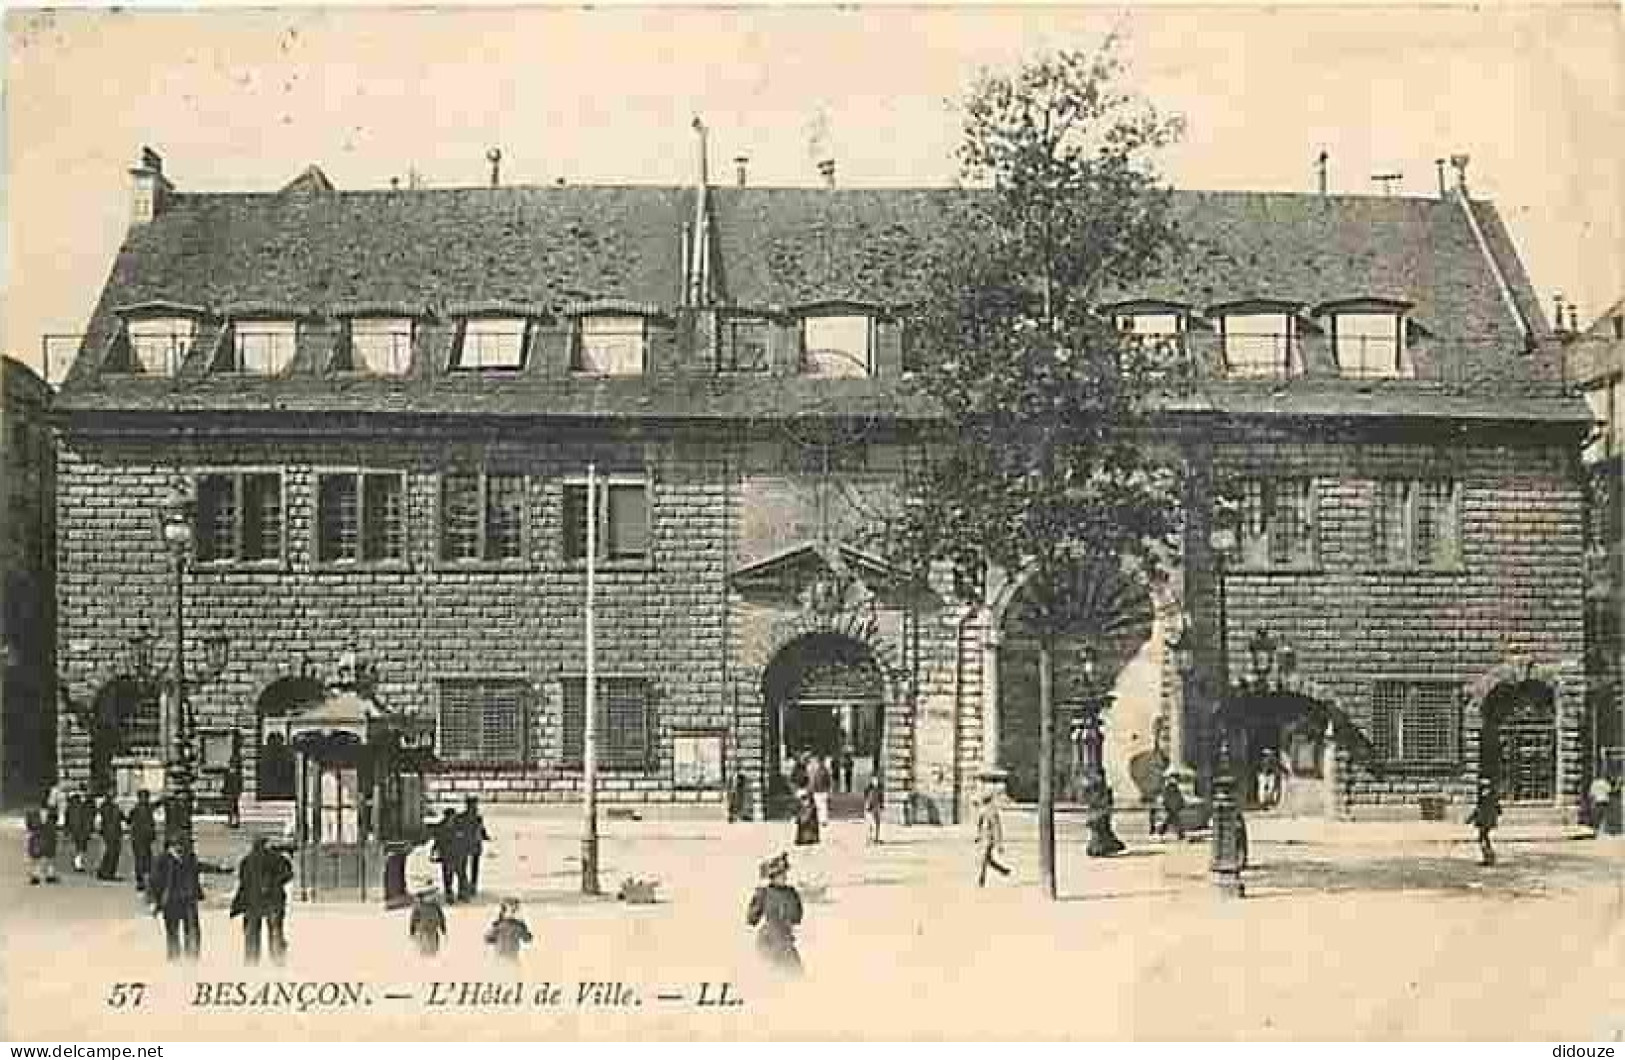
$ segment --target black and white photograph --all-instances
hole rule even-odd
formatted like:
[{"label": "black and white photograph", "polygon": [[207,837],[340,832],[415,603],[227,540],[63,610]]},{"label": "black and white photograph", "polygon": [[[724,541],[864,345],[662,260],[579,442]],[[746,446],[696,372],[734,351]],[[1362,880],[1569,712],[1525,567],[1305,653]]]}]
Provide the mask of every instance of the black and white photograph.
[{"label": "black and white photograph", "polygon": [[1625,726],[1621,474],[1625,437],[1625,27],[1616,4],[1179,5],[10,8],[5,14],[3,418],[0,424],[0,1037],[15,1042],[652,1041],[1619,1042],[1625,1034]]}]

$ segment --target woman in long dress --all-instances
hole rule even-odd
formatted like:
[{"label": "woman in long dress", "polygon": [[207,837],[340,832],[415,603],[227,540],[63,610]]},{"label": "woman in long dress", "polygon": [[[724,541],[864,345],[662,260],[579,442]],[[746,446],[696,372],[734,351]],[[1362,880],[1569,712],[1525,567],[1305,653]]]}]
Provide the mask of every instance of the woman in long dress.
[{"label": "woman in long dress", "polygon": [[747,912],[747,925],[758,928],[756,944],[758,951],[772,967],[789,974],[799,974],[802,970],[802,964],[795,942],[794,928],[802,922],[803,908],[799,893],[786,882],[789,867],[787,855],[781,854],[762,863],[758,872],[768,883],[757,888],[751,897]]}]

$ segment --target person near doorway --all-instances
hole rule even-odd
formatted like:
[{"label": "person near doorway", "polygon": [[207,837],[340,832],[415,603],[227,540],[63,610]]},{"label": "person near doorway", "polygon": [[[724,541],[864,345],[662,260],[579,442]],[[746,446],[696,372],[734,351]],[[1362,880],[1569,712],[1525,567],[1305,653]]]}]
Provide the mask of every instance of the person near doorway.
[{"label": "person near doorway", "polygon": [[237,890],[231,905],[230,916],[243,916],[244,958],[247,965],[258,965],[261,951],[262,935],[267,936],[272,962],[280,966],[285,960],[287,945],[285,929],[287,901],[285,888],[293,876],[292,864],[282,852],[271,847],[265,837],[255,837],[249,852],[239,863]]},{"label": "person near doorway", "polygon": [[95,809],[88,796],[76,791],[68,794],[65,813],[65,826],[74,851],[73,860],[74,871],[84,873],[86,857],[95,822]]},{"label": "person near doorway", "polygon": [[492,840],[485,827],[476,795],[468,795],[465,799],[465,807],[459,818],[461,855],[463,867],[459,879],[461,898],[466,901],[478,893],[480,866],[484,843]]},{"label": "person near doorway", "polygon": [[867,783],[864,794],[864,811],[868,826],[868,842],[872,844],[881,843],[881,823],[884,807],[884,792],[878,775],[871,775]]},{"label": "person near doorway", "polygon": [[849,794],[853,792],[853,787],[855,767],[855,750],[850,737],[846,737],[843,741],[840,753],[839,766],[842,791]]},{"label": "person near doorway", "polygon": [[462,857],[461,828],[455,810],[446,808],[440,821],[434,826],[431,844],[431,860],[439,863],[446,904],[456,904],[459,896],[459,882],[463,872]]},{"label": "person near doorway", "polygon": [[1613,786],[1607,776],[1599,773],[1589,786],[1589,816],[1594,838],[1599,838],[1607,827],[1613,794]]},{"label": "person near doorway", "polygon": [[794,815],[795,828],[794,844],[798,846],[817,845],[820,841],[820,828],[818,811],[812,791],[804,786],[797,791]]},{"label": "person near doorway", "polygon": [[798,792],[809,786],[810,778],[810,764],[811,756],[810,752],[803,752],[794,759],[791,767],[789,779],[792,789]]},{"label": "person near doorway", "polygon": [[827,826],[829,822],[829,798],[832,785],[832,774],[827,756],[813,755],[808,767],[808,779],[816,809],[818,823],[820,827]]},{"label": "person near doorway", "polygon": [[747,820],[748,790],[748,779],[744,769],[740,768],[734,772],[727,799],[727,819],[731,823]]},{"label": "person near doorway", "polygon": [[1493,780],[1488,777],[1481,777],[1478,782],[1478,797],[1473,809],[1466,822],[1475,827],[1481,854],[1481,866],[1492,866],[1497,862],[1490,835],[1498,823],[1500,812],[1500,799]]},{"label": "person near doorway", "polygon": [[409,934],[421,957],[432,957],[438,954],[447,930],[445,913],[441,905],[439,892],[431,883],[417,892],[409,920]]},{"label": "person near doorway", "polygon": [[801,974],[802,964],[795,942],[795,929],[803,920],[803,906],[798,891],[787,882],[789,863],[787,855],[781,853],[759,865],[759,876],[767,882],[757,887],[748,903],[746,925],[757,928],[756,945],[758,952],[772,968],[789,975]]},{"label": "person near doorway", "polygon": [[96,875],[97,879],[105,881],[117,880],[124,832],[124,819],[111,792],[103,796],[98,815],[98,830],[103,846],[102,855]]},{"label": "person near doorway", "polygon": [[227,826],[234,829],[241,826],[240,805],[243,786],[242,765],[240,755],[234,750],[222,782],[222,792]]},{"label": "person near doorway", "polygon": [[1009,876],[1012,870],[998,861],[998,855],[1002,852],[1003,832],[997,790],[988,790],[983,796],[977,822],[977,842],[979,854],[978,887],[984,887],[989,866],[1003,876]]},{"label": "person near doorway", "polygon": [[127,818],[129,839],[134,867],[136,889],[145,891],[153,864],[153,851],[157,833],[156,822],[149,792],[143,788],[137,795],[137,802],[131,809]]},{"label": "person near doorway", "polygon": [[1183,842],[1185,838],[1184,812],[1185,800],[1176,778],[1172,776],[1165,776],[1158,798],[1161,811],[1154,834],[1166,838],[1171,828],[1179,841]]},{"label": "person near doorway", "polygon": [[164,839],[164,851],[153,867],[147,893],[152,902],[154,916],[161,915],[164,923],[167,955],[170,961],[186,960],[197,961],[201,945],[201,931],[198,912],[199,904],[203,897],[200,870],[190,839],[183,834],[171,834]]}]

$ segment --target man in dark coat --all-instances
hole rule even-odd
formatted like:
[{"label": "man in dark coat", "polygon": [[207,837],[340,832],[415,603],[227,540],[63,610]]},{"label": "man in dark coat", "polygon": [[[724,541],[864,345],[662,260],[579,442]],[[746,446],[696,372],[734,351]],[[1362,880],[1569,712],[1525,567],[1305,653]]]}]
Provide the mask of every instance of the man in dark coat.
[{"label": "man in dark coat", "polygon": [[172,962],[183,958],[194,961],[199,957],[201,938],[198,907],[203,896],[199,866],[188,837],[179,834],[166,837],[163,852],[154,865],[147,892],[152,902],[154,914],[163,916],[168,957]]},{"label": "man in dark coat", "polygon": [[149,792],[144,789],[138,792],[137,801],[130,811],[127,820],[130,845],[133,857],[136,889],[144,890],[150,875],[153,861],[153,848],[156,838],[156,823]]},{"label": "man in dark coat", "polygon": [[287,900],[285,888],[293,875],[292,865],[283,853],[270,847],[265,837],[254,838],[250,852],[239,862],[237,891],[232,903],[231,916],[243,916],[244,954],[246,964],[254,965],[259,962],[263,926],[268,936],[271,959],[278,965],[283,963],[287,949],[285,926]]},{"label": "man in dark coat", "polygon": [[1474,807],[1467,819],[1468,824],[1475,826],[1481,854],[1481,865],[1492,866],[1497,862],[1491,842],[1491,833],[1498,823],[1500,812],[1500,801],[1493,779],[1481,776],[1478,787],[1478,797]]},{"label": "man in dark coat", "polygon": [[103,852],[96,876],[102,880],[116,880],[122,850],[124,819],[111,793],[104,795],[98,814],[98,831],[103,844]]},{"label": "man in dark coat", "polygon": [[234,753],[222,781],[222,798],[229,828],[238,828],[241,824],[240,805],[243,786],[242,767],[240,758]]},{"label": "man in dark coat", "polygon": [[757,950],[770,965],[784,973],[794,975],[802,972],[802,964],[795,943],[795,929],[803,919],[803,908],[799,893],[786,882],[789,867],[787,855],[781,854],[761,864],[758,874],[768,882],[757,888],[750,899],[747,910],[747,926],[757,927]]},{"label": "man in dark coat", "polygon": [[95,808],[89,798],[77,792],[72,792],[67,797],[64,823],[74,851],[73,865],[76,872],[85,872],[85,857],[95,823]]},{"label": "man in dark coat", "polygon": [[491,839],[485,827],[479,809],[477,797],[470,795],[465,798],[465,808],[459,818],[460,842],[462,857],[460,864],[459,887],[462,899],[466,900],[476,895],[478,891],[480,866],[484,843]]},{"label": "man in dark coat", "polygon": [[446,904],[454,904],[458,899],[458,883],[461,875],[462,849],[460,823],[454,810],[448,808],[444,812],[442,819],[434,826],[431,841],[431,858],[439,863]]}]

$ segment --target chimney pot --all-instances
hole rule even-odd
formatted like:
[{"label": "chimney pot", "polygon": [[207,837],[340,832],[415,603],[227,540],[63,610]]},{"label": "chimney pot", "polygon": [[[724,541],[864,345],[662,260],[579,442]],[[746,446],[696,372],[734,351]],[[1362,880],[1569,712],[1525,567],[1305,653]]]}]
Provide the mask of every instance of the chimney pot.
[{"label": "chimney pot", "polygon": [[1567,306],[1569,331],[1576,334],[1579,334],[1577,312],[1577,306],[1571,302]]},{"label": "chimney pot", "polygon": [[1553,294],[1554,317],[1553,318],[1555,328],[1560,331],[1563,329],[1564,319],[1564,298],[1561,292]]},{"label": "chimney pot", "polygon": [[500,166],[502,155],[500,148],[493,146],[486,152],[486,158],[490,165],[490,186],[495,189],[500,183]]},{"label": "chimney pot", "polygon": [[741,188],[746,187],[747,183],[747,170],[749,157],[745,155],[738,155],[733,160],[736,166],[737,186]]},{"label": "chimney pot", "polygon": [[141,150],[140,167],[162,175],[162,159],[158,152],[148,146],[143,146]]},{"label": "chimney pot", "polygon": [[1328,175],[1329,153],[1325,150],[1321,150],[1316,161],[1318,193],[1325,197],[1328,193]]},{"label": "chimney pot", "polygon": [[1435,161],[1439,194],[1440,198],[1445,198],[1448,193],[1447,181],[1445,174],[1446,160],[1438,157]]},{"label": "chimney pot", "polygon": [[142,146],[139,164],[129,170],[132,182],[131,209],[130,220],[132,225],[144,224],[151,221],[163,211],[167,195],[173,188],[163,173],[161,156],[149,146]]}]

